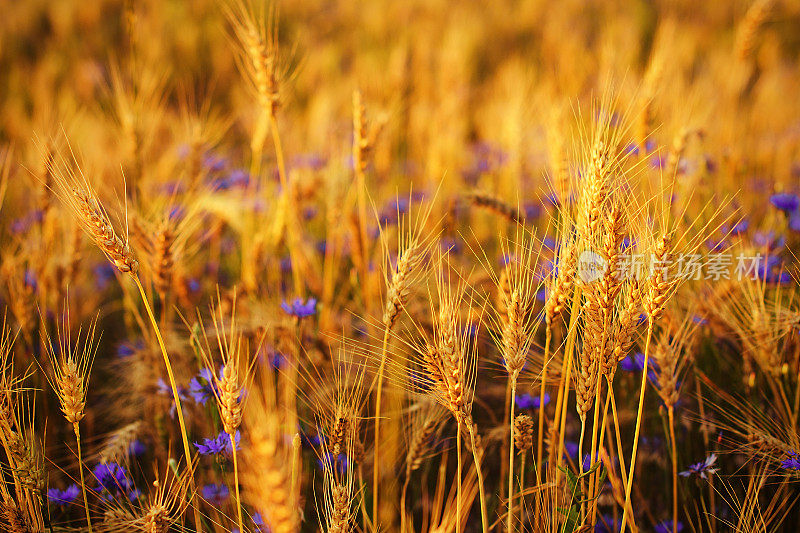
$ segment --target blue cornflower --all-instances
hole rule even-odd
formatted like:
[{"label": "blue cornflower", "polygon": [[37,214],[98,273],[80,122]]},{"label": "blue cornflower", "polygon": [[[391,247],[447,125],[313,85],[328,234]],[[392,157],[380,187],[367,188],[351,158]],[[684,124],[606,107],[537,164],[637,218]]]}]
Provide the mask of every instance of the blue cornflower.
[{"label": "blue cornflower", "polygon": [[104,261],[98,264],[93,267],[94,278],[96,287],[100,290],[104,290],[115,277],[116,271],[112,264],[108,261]]},{"label": "blue cornflower", "polygon": [[679,475],[683,477],[690,477],[695,475],[702,479],[707,479],[708,475],[716,473],[719,469],[714,466],[717,460],[717,455],[713,453],[703,461],[690,465],[687,470],[680,472]]},{"label": "blue cornflower", "polygon": [[399,216],[405,214],[409,211],[410,205],[408,198],[402,198],[398,197],[398,198],[388,201],[382,208],[379,215],[379,218],[381,225],[393,224],[397,222]]},{"label": "blue cornflower", "polygon": [[[654,529],[654,533],[673,533],[673,520],[665,520],[656,525]],[[679,521],[676,525],[674,531],[681,532],[684,528],[683,524]]]},{"label": "blue cornflower", "polygon": [[770,199],[770,203],[776,208],[787,213],[792,213],[796,211],[800,208],[800,198],[796,194],[786,193],[779,193],[771,196]]},{"label": "blue cornflower", "polygon": [[727,226],[723,226],[722,231],[724,233],[728,233],[732,236],[740,235],[748,230],[749,226],[749,219],[742,219],[734,225],[728,230]]},{"label": "blue cornflower", "polygon": [[130,341],[123,341],[117,346],[117,350],[116,354],[118,358],[123,359],[127,358],[134,355],[137,351],[143,349],[144,345],[143,341],[140,339],[134,342]]},{"label": "blue cornflower", "polygon": [[653,155],[650,159],[650,164],[651,168],[658,169],[663,169],[666,165],[666,157],[658,155]]},{"label": "blue cornflower", "polygon": [[594,533],[617,533],[620,529],[618,521],[615,521],[613,516],[609,514],[603,514],[602,516],[595,526]]},{"label": "blue cornflower", "polygon": [[267,524],[266,525],[260,513],[255,513],[252,517],[253,524],[256,526],[257,533],[269,533],[271,530]]},{"label": "blue cornflower", "polygon": [[202,487],[201,492],[204,499],[213,504],[218,506],[223,504],[229,498],[229,490],[227,486],[223,484],[207,484]]},{"label": "blue cornflower", "polygon": [[209,153],[204,157],[203,161],[203,165],[209,170],[213,172],[218,172],[224,169],[227,164],[227,160],[223,157],[219,157]]},{"label": "blue cornflower", "polygon": [[[177,408],[174,399],[171,386],[165,382],[162,378],[158,378],[157,385],[158,393],[172,399],[172,404],[170,408],[170,417],[174,419],[177,413]],[[183,402],[188,400],[186,387],[177,387],[179,399]]]},{"label": "blue cornflower", "polygon": [[309,298],[304,304],[301,298],[296,298],[290,305],[285,301],[281,302],[281,307],[285,313],[300,318],[310,317],[316,313],[316,298]]},{"label": "blue cornflower", "polygon": [[126,492],[130,489],[130,483],[127,477],[127,471],[120,464],[113,463],[100,463],[93,469],[93,473],[99,485],[95,490],[100,491],[105,490],[111,493]]},{"label": "blue cornflower", "polygon": [[267,364],[272,368],[276,370],[283,368],[286,362],[286,356],[279,352],[271,348],[262,348],[257,351],[257,356],[259,364]]},{"label": "blue cornflower", "polygon": [[725,239],[719,239],[721,240],[713,239],[708,239],[705,244],[709,250],[714,253],[719,253],[730,247],[730,242]]},{"label": "blue cornflower", "polygon": [[52,488],[47,491],[47,497],[53,504],[64,506],[71,504],[76,499],[80,493],[79,487],[75,484],[72,484],[62,491],[56,488]]},{"label": "blue cornflower", "polygon": [[538,400],[538,396],[536,399],[533,395],[526,393],[522,394],[516,394],[514,398],[515,404],[517,408],[522,409],[530,409],[534,408],[534,399]]},{"label": "blue cornflower", "polygon": [[644,370],[644,354],[640,352],[636,352],[635,354],[630,354],[621,361],[619,362],[619,366],[623,371],[630,372],[638,372]]},{"label": "blue cornflower", "polygon": [[[174,399],[171,386],[162,379],[164,378],[158,378],[157,383],[158,393],[169,397],[170,399]],[[184,401],[188,400],[187,393],[185,387],[181,387],[177,387],[179,399]]]},{"label": "blue cornflower", "polygon": [[33,270],[29,269],[26,269],[24,275],[24,282],[25,286],[29,288],[34,292],[38,289],[38,284],[36,276]]},{"label": "blue cornflower", "polygon": [[196,403],[203,405],[211,398],[215,397],[218,393],[212,372],[207,368],[202,368],[196,377],[192,378],[189,385],[189,394]]},{"label": "blue cornflower", "polygon": [[561,204],[559,196],[556,192],[550,192],[543,197],[543,203],[550,206],[558,206]]},{"label": "blue cornflower", "polygon": [[420,392],[426,392],[430,391],[433,387],[434,383],[428,375],[424,372],[411,369],[408,375],[409,382],[415,386]]},{"label": "blue cornflower", "polygon": [[169,209],[167,214],[170,221],[177,221],[183,218],[186,214],[186,210],[183,206],[179,205],[172,205]]},{"label": "blue cornflower", "polygon": [[577,457],[579,451],[579,447],[578,443],[570,441],[564,441],[564,450],[565,456],[570,457]]},{"label": "blue cornflower", "polygon": [[319,468],[323,470],[327,469],[334,470],[343,476],[347,471],[348,463],[348,459],[346,455],[342,454],[335,456],[329,452],[317,461]]},{"label": "blue cornflower", "polygon": [[800,470],[800,455],[793,450],[786,452],[789,458],[781,461],[781,468],[789,470]]},{"label": "blue cornflower", "polygon": [[141,440],[135,439],[130,445],[128,450],[130,455],[136,457],[143,455],[147,451],[147,447]]},{"label": "blue cornflower", "polygon": [[523,210],[525,214],[526,219],[534,219],[539,217],[541,213],[541,204],[532,202],[528,202],[523,205]]},{"label": "blue cornflower", "polygon": [[[216,437],[208,438],[204,438],[202,442],[195,442],[194,444],[200,454],[205,455],[213,455],[228,454],[232,453],[232,448],[230,438],[228,434],[222,431]],[[238,450],[240,449],[239,445],[240,441],[240,432],[236,431],[234,438]]]},{"label": "blue cornflower", "polygon": [[626,235],[623,239],[621,243],[621,251],[625,251],[632,247],[632,246],[636,244],[636,241],[630,237]]},{"label": "blue cornflower", "polygon": [[325,157],[317,153],[307,153],[303,154],[299,154],[294,156],[290,165],[294,168],[307,168],[313,170],[321,170],[326,165],[327,161]]},{"label": "blue cornflower", "polygon": [[541,302],[546,302],[547,300],[548,294],[545,288],[541,288],[536,294],[536,299]]},{"label": "blue cornflower", "polygon": [[499,260],[499,264],[502,266],[507,266],[508,264],[517,262],[517,258],[515,254],[507,253],[503,254]]},{"label": "blue cornflower", "polygon": [[789,227],[792,231],[796,232],[800,232],[800,210],[797,210],[790,215],[789,220]]}]

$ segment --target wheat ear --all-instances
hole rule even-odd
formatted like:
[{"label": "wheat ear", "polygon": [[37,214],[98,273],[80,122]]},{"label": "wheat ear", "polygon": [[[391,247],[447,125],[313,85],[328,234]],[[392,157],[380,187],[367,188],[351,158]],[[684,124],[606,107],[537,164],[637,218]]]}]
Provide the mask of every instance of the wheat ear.
[{"label": "wheat ear", "polygon": [[88,503],[82,458],[82,450],[79,423],[84,417],[87,390],[90,372],[97,345],[94,342],[95,321],[93,322],[82,341],[79,331],[76,346],[73,346],[68,336],[68,317],[58,331],[59,349],[57,354],[52,342],[47,338],[46,349],[54,369],[54,376],[51,382],[60,402],[63,414],[72,427],[76,439],[80,478],[88,530],[92,533],[92,526]]},{"label": "wheat ear", "polygon": [[[674,286],[675,282],[667,279],[664,271],[656,268],[649,280],[648,290],[644,299],[644,307],[648,317],[647,333],[645,338],[644,365],[641,381],[636,423],[625,497],[620,532],[624,532],[625,525],[629,514],[628,510],[630,505],[631,492],[634,481],[634,477],[641,423],[643,412],[649,361],[651,340],[655,321],[661,314]],[[667,232],[656,243],[654,256],[658,264],[667,264],[670,256],[670,236]]]}]

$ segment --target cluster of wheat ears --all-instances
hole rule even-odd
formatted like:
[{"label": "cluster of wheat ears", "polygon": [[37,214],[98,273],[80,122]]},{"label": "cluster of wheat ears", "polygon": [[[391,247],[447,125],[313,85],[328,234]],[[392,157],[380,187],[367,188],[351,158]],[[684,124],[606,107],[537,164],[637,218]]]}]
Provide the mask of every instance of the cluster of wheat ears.
[{"label": "cluster of wheat ears", "polygon": [[0,451],[0,530],[12,532],[476,532],[795,532],[800,522],[800,312],[795,250],[800,241],[800,103],[800,7],[786,0],[723,3],[498,1],[491,9],[479,2],[252,2],[244,0],[52,2],[14,2],[0,23]]}]

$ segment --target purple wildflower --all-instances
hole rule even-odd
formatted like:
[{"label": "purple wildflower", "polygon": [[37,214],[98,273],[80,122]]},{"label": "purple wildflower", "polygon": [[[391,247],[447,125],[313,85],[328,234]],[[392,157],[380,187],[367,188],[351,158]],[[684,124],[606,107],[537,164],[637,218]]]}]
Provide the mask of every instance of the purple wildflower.
[{"label": "purple wildflower", "polygon": [[144,342],[140,339],[135,342],[129,341],[124,341],[120,343],[117,347],[117,352],[116,354],[118,358],[123,359],[133,356],[137,351],[144,348]]},{"label": "purple wildflower", "polygon": [[196,377],[192,378],[189,387],[189,394],[196,403],[204,406],[208,400],[218,394],[211,370],[207,368],[202,368]]},{"label": "purple wildflower", "polygon": [[209,170],[213,172],[217,172],[223,170],[227,164],[227,160],[223,157],[219,157],[212,154],[207,154],[203,160],[203,165]]},{"label": "purple wildflower", "polygon": [[564,452],[565,456],[574,458],[577,457],[579,451],[579,447],[578,443],[570,441],[564,441]]},{"label": "purple wildflower", "polygon": [[719,253],[730,247],[730,243],[725,239],[719,239],[721,240],[713,239],[708,239],[705,244],[709,250],[713,253]]},{"label": "purple wildflower", "polygon": [[651,157],[650,162],[650,166],[655,169],[663,169],[666,164],[666,158],[663,156],[655,155]]},{"label": "purple wildflower", "polygon": [[214,505],[220,506],[229,498],[229,490],[227,486],[223,484],[207,484],[202,487],[201,491],[203,498]]},{"label": "purple wildflower", "polygon": [[714,474],[719,470],[714,466],[717,460],[717,455],[713,453],[703,461],[690,465],[687,470],[680,472],[679,475],[683,477],[690,477],[695,475],[702,479],[707,479],[709,474]]},{"label": "purple wildflower", "polygon": [[71,484],[63,491],[56,488],[52,488],[47,491],[48,500],[57,505],[65,506],[70,504],[77,498],[80,493],[79,487],[75,484]]},{"label": "purple wildflower", "polygon": [[532,202],[528,202],[523,205],[523,210],[526,219],[534,219],[539,217],[542,209],[541,204]]},{"label": "purple wildflower", "polygon": [[24,275],[24,282],[25,286],[29,288],[34,292],[38,289],[38,284],[36,276],[34,272],[30,269],[26,269]]},{"label": "purple wildflower", "polygon": [[624,371],[629,372],[638,372],[644,369],[644,354],[640,352],[633,353],[635,354],[630,354],[619,363],[619,367]]},{"label": "purple wildflower", "polygon": [[536,299],[541,302],[546,302],[548,294],[545,288],[542,288],[537,291],[536,295]]},{"label": "purple wildflower", "polygon": [[115,277],[116,273],[114,266],[109,261],[104,261],[98,264],[93,268],[93,272],[96,286],[99,290],[105,289]]},{"label": "purple wildflower", "polygon": [[285,313],[300,318],[310,317],[316,313],[316,298],[309,298],[304,304],[301,298],[296,298],[290,305],[285,301],[281,302],[281,307]]},{"label": "purple wildflower", "polygon": [[673,520],[667,520],[661,522],[655,526],[654,531],[656,533],[673,533],[673,529],[677,532],[681,532],[684,528],[683,524],[679,521],[673,528]]},{"label": "purple wildflower", "polygon": [[742,219],[730,228],[730,229],[725,226],[722,227],[722,233],[728,233],[732,236],[736,236],[746,232],[749,227],[749,219]]},{"label": "purple wildflower", "polygon": [[602,516],[595,526],[594,533],[617,533],[620,527],[618,522],[614,520],[613,516],[609,514],[603,514]]},{"label": "purple wildflower", "polygon": [[[168,397],[172,402],[170,410],[170,417],[173,418],[177,415],[177,410],[171,386],[165,382],[162,378],[158,378],[157,385],[158,393]],[[181,401],[188,401],[187,391],[185,387],[178,387],[178,396]]]},{"label": "purple wildflower", "polygon": [[325,470],[325,469],[334,470],[343,476],[347,472],[348,464],[348,459],[346,455],[342,454],[335,456],[330,452],[316,461],[320,469]]},{"label": "purple wildflower", "polygon": [[128,451],[131,456],[138,457],[142,455],[147,452],[147,447],[141,440],[135,439],[130,445]]},{"label": "purple wildflower", "polygon": [[776,208],[787,213],[788,214],[797,211],[800,206],[800,197],[794,194],[788,193],[779,193],[771,196],[770,199],[770,203]]},{"label": "purple wildflower", "polygon": [[800,232],[800,210],[794,212],[790,215],[789,222],[789,227],[792,231],[796,232]]},{"label": "purple wildflower", "polygon": [[255,513],[252,517],[253,524],[256,526],[256,531],[259,533],[268,533],[271,531],[268,525],[266,525],[260,513]]},{"label": "purple wildflower", "polygon": [[786,453],[789,457],[781,462],[781,468],[788,470],[800,470],[800,455],[793,450],[791,450]]},{"label": "purple wildflower", "polygon": [[100,463],[93,469],[93,473],[99,485],[95,490],[99,492],[105,490],[111,493],[126,492],[130,489],[130,483],[127,477],[127,471],[120,464],[113,463]]},{"label": "purple wildflower", "polygon": [[[208,438],[204,438],[201,443],[195,442],[194,444],[200,454],[205,455],[209,455],[232,454],[232,448],[229,434],[222,431],[216,437]],[[238,450],[240,449],[239,445],[240,441],[240,432],[236,431],[234,438]]]},{"label": "purple wildflower", "polygon": [[514,400],[516,407],[520,409],[530,409],[534,408],[534,397],[530,394],[527,393],[523,394],[519,394],[515,395]]}]

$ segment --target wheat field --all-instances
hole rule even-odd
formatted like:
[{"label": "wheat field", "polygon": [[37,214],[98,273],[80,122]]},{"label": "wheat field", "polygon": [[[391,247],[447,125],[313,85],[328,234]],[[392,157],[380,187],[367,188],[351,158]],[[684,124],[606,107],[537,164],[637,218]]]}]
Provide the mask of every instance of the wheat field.
[{"label": "wheat field", "polygon": [[16,0],[0,4],[0,529],[5,532],[77,532],[584,533],[795,532],[800,530],[800,269],[800,3],[792,0],[558,0],[424,0]]}]

